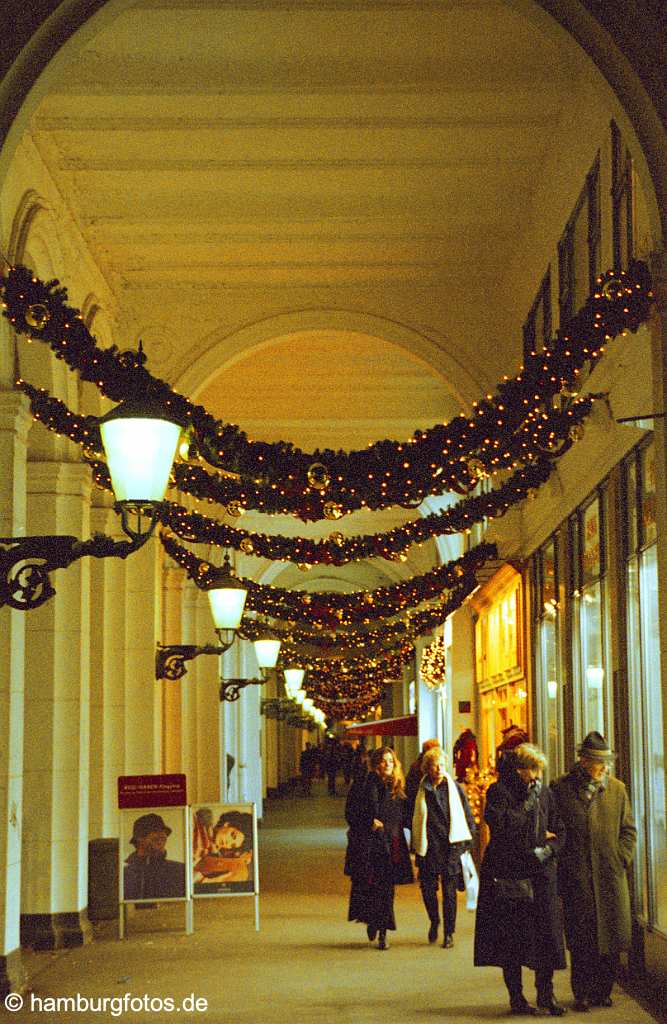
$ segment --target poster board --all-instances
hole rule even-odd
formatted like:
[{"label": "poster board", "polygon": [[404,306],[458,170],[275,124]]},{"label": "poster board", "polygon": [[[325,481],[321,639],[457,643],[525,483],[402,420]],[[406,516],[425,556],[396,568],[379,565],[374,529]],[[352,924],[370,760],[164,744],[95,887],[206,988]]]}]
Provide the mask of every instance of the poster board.
[{"label": "poster board", "polygon": [[259,894],[258,853],[256,807],[255,803],[239,804],[225,804],[208,802],[193,805],[190,810],[190,829],[192,876],[192,894],[194,898],[216,896],[255,895]]},{"label": "poster board", "polygon": [[133,903],[187,900],[190,896],[190,873],[188,869],[188,816],[186,807],[155,806],[122,808],[120,812],[120,844],[119,903]]}]

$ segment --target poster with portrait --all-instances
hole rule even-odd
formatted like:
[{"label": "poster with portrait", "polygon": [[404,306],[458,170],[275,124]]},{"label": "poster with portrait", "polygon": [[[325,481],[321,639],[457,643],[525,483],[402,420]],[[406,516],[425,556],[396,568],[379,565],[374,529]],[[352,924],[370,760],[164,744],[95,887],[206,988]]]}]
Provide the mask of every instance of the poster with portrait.
[{"label": "poster with portrait", "polygon": [[150,807],[124,808],[120,812],[120,847],[119,900],[126,903],[157,902],[165,900],[186,900],[189,894],[188,885],[186,832],[187,826],[187,807],[158,806]]},{"label": "poster with portrait", "polygon": [[254,804],[227,804],[205,803],[192,806],[190,819],[192,850],[192,892],[195,897],[227,895],[257,894],[258,889],[257,842],[256,812]]}]

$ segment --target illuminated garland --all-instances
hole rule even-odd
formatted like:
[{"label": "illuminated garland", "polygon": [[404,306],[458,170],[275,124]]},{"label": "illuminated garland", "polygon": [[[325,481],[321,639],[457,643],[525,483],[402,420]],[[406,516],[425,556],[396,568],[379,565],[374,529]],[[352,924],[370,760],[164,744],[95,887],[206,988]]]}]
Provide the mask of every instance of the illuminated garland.
[{"label": "illuminated garland", "polygon": [[445,681],[445,673],[446,669],[444,640],[443,636],[437,636],[422,652],[420,667],[420,675],[428,688],[436,690],[440,688]]},{"label": "illuminated garland", "polygon": [[[495,545],[483,543],[470,550],[460,557],[419,576],[371,591],[360,591],[344,594],[329,591],[321,592],[294,591],[262,584],[246,578],[239,579],[248,592],[246,608],[267,617],[292,620],[332,628],[390,617],[441,595],[443,591],[455,586],[464,578],[473,574],[487,560],[497,556]],[[189,577],[202,587],[206,587],[212,568],[210,563],[198,557],[168,536],[161,534],[160,539],[168,555],[186,570]]]},{"label": "illuminated garland", "polygon": [[[464,499],[443,512],[422,517],[382,534],[348,537],[336,531],[326,541],[262,534],[237,529],[197,512],[190,512],[176,503],[165,503],[160,513],[160,522],[183,540],[212,544],[275,560],[289,560],[301,565],[326,564],[340,566],[351,561],[372,557],[382,557],[388,560],[402,560],[409,545],[426,541],[438,535],[461,532],[486,518],[501,516],[512,506],[523,499],[547,480],[555,464],[549,457],[542,456],[515,472],[509,479],[494,490]],[[83,446],[98,485],[111,491],[111,483],[106,466],[99,458],[100,440],[96,417],[74,415],[61,401],[21,380],[17,383],[29,399],[33,417],[50,429]],[[578,424],[591,407],[590,399],[580,399],[572,408]]]},{"label": "illuminated garland", "polygon": [[66,305],[67,292],[54,281],[42,283],[23,267],[10,268],[2,282],[5,312],[16,331],[44,341],[85,380],[93,381],[104,394],[116,401],[141,396],[161,402],[191,427],[194,449],[210,463],[239,475],[242,479],[217,478],[194,466],[180,472],[180,480],[192,493],[225,503],[232,501],[263,511],[289,511],[306,519],[335,518],[362,506],[377,509],[397,504],[417,505],[426,495],[447,490],[469,491],[480,477],[524,460],[530,452],[560,450],[572,421],[550,410],[551,397],[575,385],[580,368],[600,353],[606,341],[625,330],[635,330],[648,317],[651,299],[648,272],[643,264],[634,264],[628,272],[609,271],[598,279],[598,290],[542,353],[531,353],[518,375],[499,384],[496,393],[473,405],[472,416],[458,416],[448,424],[417,432],[408,442],[380,441],[366,449],[350,453],[327,451],[305,453],[286,442],[251,442],[239,428],[216,421],[203,407],[192,404],[146,370],[144,353],[120,353],[115,346],[101,350],[81,319],[80,312]]}]

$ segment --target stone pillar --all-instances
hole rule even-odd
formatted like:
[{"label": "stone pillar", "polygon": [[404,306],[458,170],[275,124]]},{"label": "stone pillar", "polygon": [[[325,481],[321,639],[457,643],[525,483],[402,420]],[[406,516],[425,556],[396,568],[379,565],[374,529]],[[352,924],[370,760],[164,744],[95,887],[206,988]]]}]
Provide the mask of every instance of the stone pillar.
[{"label": "stone pillar", "polygon": [[[163,769],[165,773],[178,773],[182,771],[182,739],[181,735],[182,723],[181,717],[182,687],[188,685],[188,674],[184,680],[162,680],[160,685],[162,689],[163,741]],[[182,607],[183,589],[186,577],[182,569],[168,566],[163,571],[163,591],[164,595],[162,643],[169,645],[182,643]]]},{"label": "stone pillar", "polygon": [[[199,798],[197,789],[198,781],[197,769],[198,755],[196,704],[196,692],[189,675],[197,662],[192,662],[181,688],[181,747],[182,771],[186,774],[188,802],[198,802]],[[184,586],[182,609],[182,639],[184,644],[196,644],[197,614],[198,591],[193,582],[188,579]]]},{"label": "stone pillar", "polygon": [[[123,754],[124,652],[118,638],[124,636],[124,560],[112,557],[104,559],[91,559],[90,614],[90,838],[118,836],[117,776],[124,773]],[[110,507],[111,498],[99,494],[99,505],[90,510],[91,531],[109,536],[122,535],[118,518]]]},{"label": "stone pillar", "polygon": [[[0,749],[0,1001],[9,991],[23,988],[24,980],[20,950],[21,836],[23,785],[23,742],[25,629],[27,613],[5,607],[0,610],[0,733],[4,738]],[[20,536],[25,531],[26,491],[26,445],[30,419],[27,400],[16,392],[0,390],[0,537]]]},{"label": "stone pillar", "polygon": [[[53,574],[57,594],[42,606],[30,612],[26,627],[26,654],[22,902],[21,943],[40,949],[80,945],[91,937],[86,911],[87,895],[89,758],[89,609],[90,559],[84,558]],[[28,525],[30,534],[72,534],[82,538],[89,537],[89,470],[81,464],[53,463],[29,463],[28,488]]]},{"label": "stone pillar", "polygon": [[[653,362],[653,411],[667,412],[667,251],[652,256],[651,267],[656,307],[656,313],[651,322]],[[667,623],[667,418],[654,419],[654,434],[656,469],[656,500],[657,546],[660,622]],[[667,747],[667,629],[660,630],[662,705],[664,740]]]},{"label": "stone pillar", "polygon": [[[202,655],[191,663],[191,668],[182,683],[193,687],[195,699],[197,738],[197,800],[204,802],[218,802],[220,798],[221,739],[219,725],[219,714],[220,658],[212,655]],[[196,645],[203,646],[216,642],[209,601],[205,592],[198,589],[196,609]]]},{"label": "stone pillar", "polygon": [[[264,729],[263,734],[263,749],[264,763],[263,767],[264,795],[274,796],[278,793],[280,752],[279,743],[279,724],[276,719],[263,716]],[[270,698],[275,698],[277,694],[275,681],[270,679],[265,686],[263,696]]]},{"label": "stone pillar", "polygon": [[125,613],[125,764],[128,775],[160,773],[162,760],[161,747],[162,734],[161,708],[161,691],[155,680],[155,653],[161,626],[161,568],[158,542],[152,538],[137,552],[131,555],[126,564]]},{"label": "stone pillar", "polygon": [[[242,690],[239,702],[239,799],[244,802],[254,802],[257,806],[257,817],[262,817],[262,774],[260,740],[261,721],[260,716],[260,701],[266,686],[251,685]],[[242,640],[240,646],[241,676],[248,678],[260,678],[261,674],[258,667],[255,655],[248,641]]]},{"label": "stone pillar", "polygon": [[[240,801],[239,774],[240,753],[239,748],[239,702],[230,702],[226,701],[221,704],[221,738],[220,749],[222,781],[221,798],[223,802],[231,803]],[[233,678],[241,676],[240,646],[238,639],[222,657],[222,677]]]}]

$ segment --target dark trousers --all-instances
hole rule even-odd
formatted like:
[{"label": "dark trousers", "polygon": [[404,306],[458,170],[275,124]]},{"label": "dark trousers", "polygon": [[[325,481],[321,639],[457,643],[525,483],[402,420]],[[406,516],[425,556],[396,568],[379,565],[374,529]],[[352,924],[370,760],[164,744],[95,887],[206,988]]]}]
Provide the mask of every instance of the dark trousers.
[{"label": "dark trousers", "polygon": [[[549,1005],[553,999],[553,967],[539,969],[535,971],[535,983],[538,1005],[545,1006]],[[522,965],[512,965],[503,968],[503,976],[511,1001],[520,1001],[523,995],[522,982]]]},{"label": "dark trousers", "polygon": [[440,881],[442,889],[442,902],[444,929],[445,935],[453,935],[455,931],[457,911],[457,878],[444,871],[430,871],[422,864],[419,872],[420,886],[424,904],[432,924],[439,924],[440,918],[438,904],[438,885]]},{"label": "dark trousers", "polygon": [[601,955],[594,948],[586,951],[571,951],[571,987],[576,1000],[599,1000],[608,998],[611,993],[615,979],[618,962],[618,955]]}]

